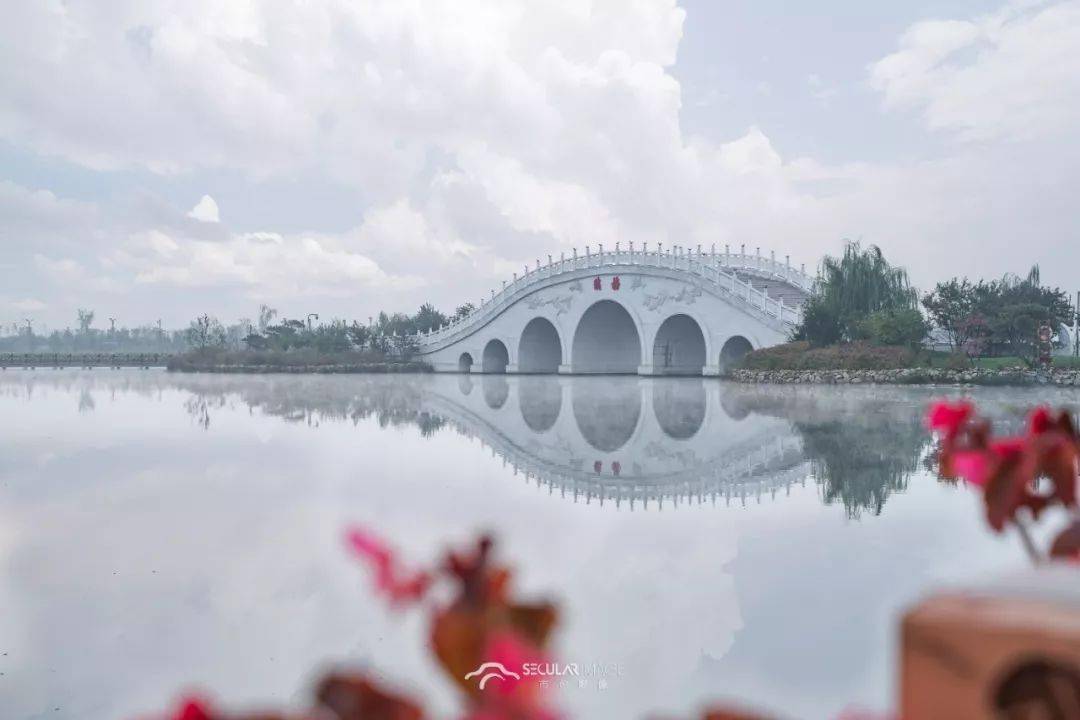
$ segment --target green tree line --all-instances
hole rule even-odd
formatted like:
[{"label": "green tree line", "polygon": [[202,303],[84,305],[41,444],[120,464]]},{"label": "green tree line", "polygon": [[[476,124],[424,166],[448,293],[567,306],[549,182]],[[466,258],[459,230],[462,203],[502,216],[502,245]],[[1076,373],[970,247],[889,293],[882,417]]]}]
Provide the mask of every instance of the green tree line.
[{"label": "green tree line", "polygon": [[815,291],[803,307],[803,319],[792,337],[818,347],[863,340],[883,345],[922,346],[933,328],[938,328],[953,351],[972,357],[1014,356],[1033,364],[1038,354],[1037,332],[1042,325],[1051,328],[1051,342],[1060,346],[1064,336],[1063,329],[1072,324],[1075,311],[1065,291],[1042,285],[1038,266],[1034,266],[1024,275],[1007,274],[1000,279],[972,281],[966,278],[954,278],[937,284],[929,293],[921,294],[910,282],[906,270],[889,263],[878,246],[863,247],[857,242],[848,242],[841,257],[826,256],[822,263]]}]

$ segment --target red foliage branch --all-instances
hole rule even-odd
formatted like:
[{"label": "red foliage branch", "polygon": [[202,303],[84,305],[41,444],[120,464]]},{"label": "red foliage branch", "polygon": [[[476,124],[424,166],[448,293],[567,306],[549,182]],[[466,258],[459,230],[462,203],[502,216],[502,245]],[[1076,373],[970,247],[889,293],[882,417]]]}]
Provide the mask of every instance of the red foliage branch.
[{"label": "red foliage branch", "polygon": [[1080,457],[1080,437],[1069,413],[1063,410],[1054,412],[1044,407],[1036,408],[1030,415],[1025,433],[1016,436],[994,437],[990,421],[976,417],[974,406],[967,402],[939,402],[931,407],[927,418],[930,428],[939,434],[938,470],[942,478],[962,479],[982,490],[988,523],[998,533],[1011,524],[1019,529],[1031,548],[1021,511],[1029,512],[1036,520],[1049,506],[1060,505],[1073,512],[1073,520],[1050,545],[1050,557],[1080,560],[1080,521],[1077,516],[1078,461]]},{"label": "red foliage branch", "polygon": [[[460,720],[558,720],[562,715],[549,706],[537,679],[500,673],[486,682],[475,672],[487,663],[498,663],[507,669],[520,669],[527,663],[550,663],[548,643],[559,616],[553,603],[524,603],[516,600],[511,590],[511,569],[493,562],[493,540],[482,535],[471,549],[463,552],[450,551],[433,570],[405,570],[394,549],[362,527],[348,530],[345,541],[349,550],[372,569],[376,592],[398,608],[429,601],[434,587],[440,582],[452,588],[451,599],[442,603],[431,601],[430,646],[442,669],[462,693],[464,712]],[[152,720],[421,720],[426,717],[421,705],[412,698],[388,690],[363,673],[336,673],[327,675],[317,683],[311,708],[299,714],[266,713],[226,714],[205,699],[194,696],[182,699],[172,712]],[[761,716],[713,707],[700,716],[705,720],[761,720]]]}]

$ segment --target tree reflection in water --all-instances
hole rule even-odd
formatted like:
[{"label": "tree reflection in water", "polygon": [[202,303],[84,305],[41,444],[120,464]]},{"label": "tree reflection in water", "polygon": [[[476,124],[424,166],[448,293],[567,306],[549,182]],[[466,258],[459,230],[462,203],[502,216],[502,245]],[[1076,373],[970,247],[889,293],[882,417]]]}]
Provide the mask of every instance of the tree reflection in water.
[{"label": "tree reflection in water", "polygon": [[820,486],[823,501],[827,504],[841,502],[850,517],[857,517],[864,511],[880,514],[889,495],[906,490],[909,478],[920,468],[920,459],[931,440],[918,414],[904,418],[889,418],[874,414],[861,418],[852,418],[815,423],[794,423],[795,428],[803,438],[803,451]]},{"label": "tree reflection in water", "polygon": [[239,398],[250,410],[281,418],[288,422],[305,422],[314,426],[325,420],[350,422],[354,425],[373,417],[380,427],[417,426],[424,437],[429,437],[446,425],[446,419],[429,411],[423,406],[424,380],[388,379],[381,377],[354,377],[343,383],[340,377],[312,375],[237,376],[177,375],[169,374],[163,384],[189,391],[193,396],[185,401],[185,408],[194,420],[205,427],[209,427],[211,410],[223,407],[232,398]]},{"label": "tree reflection in water", "polygon": [[802,440],[804,457],[810,462],[813,476],[818,484],[823,502],[842,504],[850,518],[858,518],[864,511],[879,515],[891,493],[905,491],[911,476],[921,468],[921,460],[932,439],[923,423],[923,413],[933,391],[926,389],[867,386],[790,386],[756,387],[734,386],[726,394],[723,407],[730,413],[756,412],[787,418]]},{"label": "tree reflection in water", "polygon": [[[729,423],[760,423],[763,418],[786,421],[783,427],[801,443],[801,455],[818,487],[823,503],[842,505],[849,517],[880,514],[891,494],[905,491],[931,440],[922,423],[922,413],[934,390],[911,388],[710,385],[703,379],[645,381],[637,378],[581,378],[484,376],[478,378],[462,377],[450,381],[457,397],[469,398],[476,383],[496,429],[511,421],[508,411],[538,439],[552,433],[570,405],[570,418],[587,444],[600,453],[612,454],[604,468],[617,459],[624,479],[632,477],[636,453],[647,452],[655,457],[682,452],[677,444],[667,447],[630,441],[641,425],[646,397],[652,400],[650,415],[669,442],[699,442],[710,402]],[[292,421],[349,420],[355,423],[373,416],[381,427],[414,424],[426,438],[455,420],[428,401],[441,379],[427,377],[334,379],[306,376],[251,379],[222,377],[171,378],[194,395],[185,405],[198,424],[208,427],[211,412],[235,393],[251,408]],[[744,448],[736,444],[717,457],[733,460]],[[687,465],[705,468],[701,456]],[[716,437],[716,446],[724,445],[727,438]]]}]

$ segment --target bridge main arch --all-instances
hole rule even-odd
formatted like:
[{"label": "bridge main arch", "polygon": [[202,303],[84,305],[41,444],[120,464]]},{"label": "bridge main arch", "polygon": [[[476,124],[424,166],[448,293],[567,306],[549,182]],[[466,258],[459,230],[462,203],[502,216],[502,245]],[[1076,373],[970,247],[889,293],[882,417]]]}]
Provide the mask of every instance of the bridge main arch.
[{"label": "bridge main arch", "polygon": [[557,329],[553,323],[545,317],[540,316],[532,319],[524,326],[519,343],[517,371],[521,373],[557,373],[562,362],[563,345]]},{"label": "bridge main arch", "polygon": [[754,349],[753,344],[745,337],[741,335],[733,335],[725,341],[721,349],[719,360],[719,365],[722,372],[727,370],[734,366],[741,358]]},{"label": "bridge main arch", "polygon": [[696,319],[685,313],[678,313],[670,316],[661,323],[655,335],[652,350],[652,361],[655,375],[702,375],[707,361],[707,344],[705,330]]},{"label": "bridge main arch", "polygon": [[482,372],[487,373],[501,374],[506,373],[509,362],[509,353],[505,344],[500,339],[492,339],[484,347],[482,358]]},{"label": "bridge main arch", "polygon": [[636,374],[642,360],[642,333],[632,314],[619,302],[609,299],[602,299],[592,304],[580,318],[574,331],[571,352],[571,371],[575,373],[592,374]]}]

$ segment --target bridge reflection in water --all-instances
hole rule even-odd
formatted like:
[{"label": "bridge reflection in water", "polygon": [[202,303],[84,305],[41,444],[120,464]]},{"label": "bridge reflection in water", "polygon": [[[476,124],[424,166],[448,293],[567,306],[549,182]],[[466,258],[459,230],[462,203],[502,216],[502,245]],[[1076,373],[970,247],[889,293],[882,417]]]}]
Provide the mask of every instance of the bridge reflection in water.
[{"label": "bridge reflection in water", "polygon": [[[653,508],[702,503],[741,503],[785,493],[793,483],[814,485],[823,503],[842,505],[849,517],[881,513],[891,494],[905,491],[909,479],[922,465],[929,438],[920,418],[937,389],[872,386],[821,387],[741,385],[700,378],[426,375],[398,376],[356,375],[214,375],[143,372],[98,373],[74,371],[0,373],[0,395],[34,395],[37,388],[75,394],[79,413],[95,412],[95,396],[129,393],[157,397],[170,388],[186,393],[184,407],[196,423],[212,431],[216,414],[229,412],[236,400],[266,415],[315,426],[325,421],[358,423],[371,417],[381,426],[415,425],[424,439],[448,429],[480,441],[516,473],[552,494],[590,504]],[[1012,407],[1009,391],[982,390],[990,407]]]},{"label": "bridge reflection in water", "polygon": [[663,508],[664,504],[743,502],[786,491],[792,483],[804,483],[809,471],[797,432],[782,418],[760,416],[747,423],[745,413],[726,411],[721,398],[724,385],[699,379],[646,380],[633,377],[569,378],[554,376],[513,377],[486,375],[477,377],[435,378],[423,384],[422,403],[436,416],[446,419],[459,433],[479,440],[519,476],[577,502]]}]

